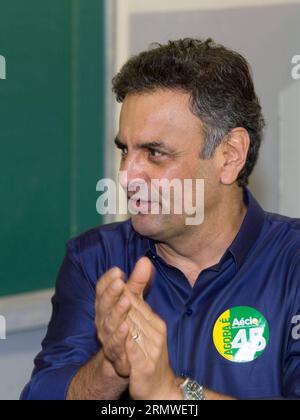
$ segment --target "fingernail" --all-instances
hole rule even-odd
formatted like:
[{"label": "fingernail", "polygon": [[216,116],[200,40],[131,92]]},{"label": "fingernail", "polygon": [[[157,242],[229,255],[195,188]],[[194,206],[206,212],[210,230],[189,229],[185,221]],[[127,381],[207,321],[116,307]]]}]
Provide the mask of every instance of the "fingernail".
[{"label": "fingernail", "polygon": [[112,278],[120,277],[122,276],[122,272],[118,267],[114,267],[111,272],[110,274]]}]

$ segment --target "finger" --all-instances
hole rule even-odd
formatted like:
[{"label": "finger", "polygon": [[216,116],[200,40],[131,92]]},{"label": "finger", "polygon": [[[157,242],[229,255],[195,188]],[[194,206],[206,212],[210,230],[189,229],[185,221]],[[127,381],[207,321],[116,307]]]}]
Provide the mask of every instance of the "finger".
[{"label": "finger", "polygon": [[131,304],[130,299],[125,295],[127,294],[123,293],[116,304],[110,309],[111,311],[109,315],[105,318],[104,323],[105,333],[108,334],[114,334],[116,331],[126,319],[128,316],[129,312],[131,308]]},{"label": "finger", "polygon": [[113,281],[119,278],[125,280],[125,275],[120,268],[116,267],[113,267],[100,277],[100,278],[97,283],[97,289],[96,287],[97,297],[99,297],[100,298],[106,289],[112,282]]},{"label": "finger", "polygon": [[115,330],[125,321],[131,308],[131,302],[125,291],[120,297],[117,303],[111,309],[110,315],[109,315],[111,320],[111,324],[114,325]]},{"label": "finger", "polygon": [[153,266],[150,260],[146,257],[142,257],[136,264],[134,269],[127,283],[128,288],[130,292],[138,296],[143,297],[143,293],[149,284],[152,277],[153,271]]},{"label": "finger", "polygon": [[157,316],[148,303],[141,299],[136,297],[135,295],[131,295],[130,298],[133,308],[137,309],[143,316],[148,322],[150,322],[157,317]]},{"label": "finger", "polygon": [[124,355],[125,356],[123,356],[115,361],[113,364],[116,371],[120,377],[129,378],[130,374],[130,365],[127,356],[126,351]]},{"label": "finger", "polygon": [[157,329],[154,328],[152,324],[148,322],[146,318],[142,317],[144,316],[134,308],[132,308],[130,312],[128,314],[127,320],[131,334],[134,336],[138,333],[140,332],[143,336],[144,337],[150,340],[152,339],[153,335],[158,333]]},{"label": "finger", "polygon": [[124,281],[120,277],[112,281],[107,287],[103,293],[100,298],[97,298],[96,305],[96,309],[101,318],[110,314],[112,309],[116,304],[120,298],[124,291],[125,285]]},{"label": "finger", "polygon": [[125,354],[126,356],[126,351],[125,345],[126,347],[126,341],[129,333],[129,329],[127,323],[123,322],[112,336],[107,347],[115,356],[115,357],[119,359],[124,357]]},{"label": "finger", "polygon": [[165,321],[160,318],[151,308],[147,303],[138,299],[131,299],[132,305],[131,309],[128,314],[129,325],[131,329],[131,332],[135,328],[142,331],[149,338],[156,335],[167,336],[167,329]]},{"label": "finger", "polygon": [[[138,312],[135,308],[131,308],[126,321],[129,327],[130,335],[132,340],[136,346],[139,346],[144,355],[144,359],[152,358],[152,354],[157,353],[157,348],[162,348],[166,342],[166,335],[154,328],[152,324],[148,322],[146,318],[143,317],[143,313]],[[136,336],[140,336],[136,341],[132,338]]]},{"label": "finger", "polygon": [[154,330],[152,331],[148,330],[147,334],[144,330],[138,330],[139,337],[136,341],[132,336],[136,335],[137,331],[133,334],[129,325],[130,332],[128,335],[126,342],[126,351],[129,362],[137,364],[138,361],[143,362],[152,360],[156,361],[160,359],[161,355],[167,350],[167,340],[165,335],[161,334]]},{"label": "finger", "polygon": [[152,347],[151,342],[146,344],[147,343],[143,343],[137,342],[133,340],[130,334],[129,334],[126,340],[125,347],[128,361],[132,367],[138,369],[139,365],[139,363],[143,363],[151,358],[150,357],[152,351]]},{"label": "finger", "polygon": [[129,374],[128,369],[129,371],[129,364],[126,351],[126,341],[128,336],[129,330],[128,326],[124,321],[116,332],[111,338],[109,344],[106,346],[105,353],[110,361],[113,363],[119,372],[123,372],[124,376]]},{"label": "finger", "polygon": [[135,336],[137,332],[143,332],[144,335],[148,337],[151,335],[151,328],[149,328],[148,321],[141,315],[139,311],[137,311],[133,306],[128,314],[127,321],[132,335]]}]

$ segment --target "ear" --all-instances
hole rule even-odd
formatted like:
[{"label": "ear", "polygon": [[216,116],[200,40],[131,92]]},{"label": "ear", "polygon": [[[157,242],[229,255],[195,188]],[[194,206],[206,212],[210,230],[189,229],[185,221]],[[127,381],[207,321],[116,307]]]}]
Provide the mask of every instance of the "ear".
[{"label": "ear", "polygon": [[243,128],[234,128],[229,134],[226,141],[221,145],[222,147],[220,151],[222,158],[222,165],[220,175],[220,180],[223,185],[231,185],[236,182],[240,172],[244,167],[246,163],[247,158],[250,145],[250,138],[249,134],[247,130]]}]

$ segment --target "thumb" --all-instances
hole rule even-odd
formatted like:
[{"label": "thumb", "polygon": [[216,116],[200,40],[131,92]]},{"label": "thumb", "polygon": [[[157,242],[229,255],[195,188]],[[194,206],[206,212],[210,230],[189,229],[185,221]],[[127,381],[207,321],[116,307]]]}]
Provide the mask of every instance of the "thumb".
[{"label": "thumb", "polygon": [[153,270],[153,266],[150,260],[146,257],[142,257],[136,264],[132,273],[127,283],[127,286],[130,292],[141,297],[142,299],[144,291],[146,287],[150,282],[152,276]]}]

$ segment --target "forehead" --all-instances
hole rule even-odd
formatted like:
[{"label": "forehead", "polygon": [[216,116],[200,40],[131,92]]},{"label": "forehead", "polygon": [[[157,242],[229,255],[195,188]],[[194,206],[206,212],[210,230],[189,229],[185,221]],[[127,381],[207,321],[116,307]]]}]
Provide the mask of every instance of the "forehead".
[{"label": "forehead", "polygon": [[131,94],[126,96],[121,111],[119,137],[127,141],[131,140],[134,141],[138,139],[146,140],[175,138],[190,135],[195,135],[199,136],[201,129],[201,121],[190,111],[190,95],[184,92],[167,90],[158,90],[153,92],[138,94]]}]

